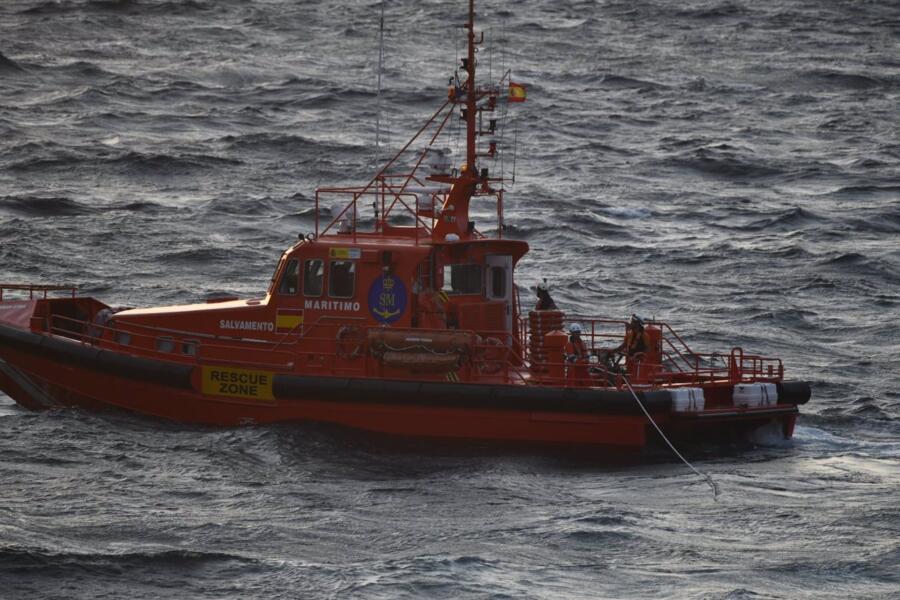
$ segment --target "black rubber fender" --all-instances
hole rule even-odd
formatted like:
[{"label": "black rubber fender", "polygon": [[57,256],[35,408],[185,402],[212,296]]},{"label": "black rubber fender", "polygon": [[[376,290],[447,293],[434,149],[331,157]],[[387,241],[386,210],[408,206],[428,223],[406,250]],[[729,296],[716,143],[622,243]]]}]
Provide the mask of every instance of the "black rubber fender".
[{"label": "black rubber fender", "polygon": [[70,340],[51,337],[47,335],[0,325],[0,342],[22,351],[51,357],[59,362],[113,375],[183,389],[192,389],[191,378],[194,367],[190,365],[139,357],[107,350]]},{"label": "black rubber fender", "polygon": [[800,405],[805,404],[811,399],[811,387],[808,382],[798,381],[784,381],[776,383],[779,403]]},{"label": "black rubber fender", "polygon": [[[273,393],[279,400],[297,400],[314,399],[338,402],[369,403],[474,409],[565,412],[587,414],[613,414],[630,415],[643,414],[631,393],[624,391],[514,385],[496,385],[348,378],[276,374],[274,381]],[[637,393],[648,412],[664,412],[671,409],[671,396],[666,390]]]},{"label": "black rubber fender", "polygon": [[106,373],[182,389],[192,389],[191,378],[194,368],[190,365],[137,357],[106,350],[100,350],[96,357],[96,365],[98,369]]}]

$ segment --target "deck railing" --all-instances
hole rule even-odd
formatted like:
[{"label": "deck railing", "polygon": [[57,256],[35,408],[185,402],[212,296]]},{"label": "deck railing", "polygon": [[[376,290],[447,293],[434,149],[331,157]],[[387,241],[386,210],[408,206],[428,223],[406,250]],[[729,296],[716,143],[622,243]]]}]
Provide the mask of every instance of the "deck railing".
[{"label": "deck railing", "polygon": [[[732,383],[762,380],[780,380],[784,374],[783,364],[780,359],[747,354],[738,346],[724,353],[696,353],[679,334],[665,321],[647,321],[644,325],[657,327],[661,332],[659,361],[649,361],[645,355],[636,360],[609,367],[599,360],[586,366],[594,379],[605,378],[618,387],[622,387],[621,374],[640,382],[653,385],[697,385],[705,382],[728,381]],[[617,348],[624,343],[627,321],[574,315],[565,317],[564,324],[578,323],[583,329],[582,338],[592,355],[601,355]],[[563,362],[564,356],[559,356],[556,360],[543,361],[544,372],[560,371],[561,366],[566,373],[585,366],[581,365],[575,367]],[[522,319],[519,324],[520,337],[526,341],[531,334],[528,320]],[[523,359],[528,365],[533,361],[529,353],[530,344],[523,345]],[[541,376],[546,381],[550,376]],[[571,380],[571,374],[565,378]]]},{"label": "deck railing", "polygon": [[[433,208],[430,215],[425,215],[420,205],[418,193],[407,191],[405,184],[395,184],[390,182],[391,176],[383,176],[378,178],[374,184],[361,188],[321,188],[316,190],[315,201],[315,236],[324,235],[338,226],[338,233],[350,234],[356,243],[359,230],[358,224],[360,220],[360,201],[366,201],[364,206],[368,206],[368,200],[372,201],[376,207],[375,224],[374,232],[382,231],[390,224],[388,220],[395,208],[399,208],[401,213],[412,217],[414,225],[413,233],[417,242],[420,235],[430,236],[434,225]],[[331,219],[322,226],[320,216],[320,207],[324,196],[351,196],[350,200],[337,215],[333,215]],[[439,192],[432,192],[431,197],[431,207],[435,206]]]},{"label": "deck railing", "polygon": [[[652,322],[666,332],[662,344],[671,350],[662,353],[660,362],[629,361],[619,367],[595,358],[591,362],[565,363],[564,356],[550,357],[534,370],[525,337],[520,345],[507,343],[510,337],[507,331],[457,332],[470,334],[476,342],[460,359],[457,366],[445,373],[408,373],[384,367],[368,348],[369,331],[381,328],[367,326],[365,319],[359,318],[349,325],[358,330],[360,351],[350,358],[342,354],[335,331],[348,324],[346,317],[326,316],[273,340],[238,338],[171,329],[133,323],[121,324],[94,323],[57,314],[49,316],[49,332],[85,344],[140,356],[191,364],[222,365],[303,374],[404,379],[443,379],[454,382],[485,383],[517,383],[540,386],[605,387],[623,388],[625,377],[639,386],[687,386],[713,382],[776,381],[784,376],[780,359],[745,354],[741,348],[734,348],[726,354],[703,354],[694,352],[666,323]],[[581,323],[585,331],[583,336],[589,348],[599,350],[621,342],[625,321],[578,317],[569,320]],[[415,334],[445,333],[449,331],[416,329]],[[524,335],[528,334],[527,319],[520,322]]]},{"label": "deck railing", "polygon": [[36,294],[41,298],[46,299],[49,292],[65,292],[73,298],[76,298],[77,287],[72,285],[53,285],[31,284],[20,284],[0,283],[0,302],[4,301],[4,292],[12,291],[17,292],[27,292],[29,300],[33,300]]}]

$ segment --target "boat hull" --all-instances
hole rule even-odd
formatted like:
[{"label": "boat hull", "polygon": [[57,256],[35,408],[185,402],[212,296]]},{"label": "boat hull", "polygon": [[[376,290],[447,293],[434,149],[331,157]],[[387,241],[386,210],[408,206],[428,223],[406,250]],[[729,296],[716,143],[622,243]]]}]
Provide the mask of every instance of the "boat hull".
[{"label": "boat hull", "polygon": [[[304,420],[331,423],[369,431],[406,436],[474,439],[547,444],[592,445],[640,449],[656,436],[637,402],[628,392],[512,385],[479,385],[455,383],[301,376],[287,373],[274,375],[270,396],[240,397],[216,395],[204,386],[204,369],[217,368],[136,357],[99,349],[71,340],[3,327],[0,333],[0,387],[25,408],[42,409],[57,406],[79,406],[93,409],[113,407],[180,422],[224,426]],[[793,405],[770,407],[765,410],[731,410],[730,414],[680,415],[671,412],[668,392],[639,392],[643,404],[666,430],[699,442],[725,431],[742,431],[775,421],[781,424],[786,437],[791,435],[797,410]]]},{"label": "boat hull", "polygon": [[5,351],[0,368],[0,384],[5,392],[21,405],[32,410],[75,405],[92,409],[113,407],[180,422],[220,426],[231,426],[305,420],[332,423],[369,431],[408,436],[436,437],[641,447],[646,443],[646,418],[635,415],[598,414],[523,410],[481,409],[448,406],[418,405],[409,402],[385,403],[363,397],[364,391],[345,391],[339,399],[311,394],[303,398],[278,399],[266,402],[209,396],[193,390],[145,382],[130,378],[65,366],[55,360]]}]

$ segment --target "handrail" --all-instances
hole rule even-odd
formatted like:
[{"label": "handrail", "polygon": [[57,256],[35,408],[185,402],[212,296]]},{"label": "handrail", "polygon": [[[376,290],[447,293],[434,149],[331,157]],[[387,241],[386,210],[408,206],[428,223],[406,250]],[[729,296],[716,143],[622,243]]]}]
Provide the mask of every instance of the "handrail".
[{"label": "handrail", "polygon": [[[662,331],[660,364],[651,364],[644,361],[641,367],[653,383],[671,385],[694,384],[704,381],[732,381],[776,380],[783,377],[783,365],[780,359],[746,354],[739,348],[736,355],[727,354],[733,358],[720,367],[715,364],[716,358],[724,358],[721,353],[704,354],[694,352],[687,343],[668,323],[654,320],[646,323],[658,327]],[[623,341],[623,333],[610,333],[607,326],[626,327],[628,321],[580,315],[566,315],[563,324],[577,322],[584,326],[583,337],[591,349],[596,349],[603,340]],[[522,347],[526,366],[531,364],[530,345],[526,343]],[[530,335],[530,322],[522,320],[523,341]],[[551,366],[563,367],[563,363],[542,361],[541,366],[544,370]],[[708,362],[710,366],[704,366],[703,362]],[[594,365],[593,370],[600,366]]]},{"label": "handrail", "polygon": [[[48,332],[78,341],[84,345],[103,346],[132,354],[196,364],[220,364],[280,371],[296,372],[299,365],[309,364],[299,357],[316,357],[314,371],[374,378],[384,377],[378,358],[368,348],[368,333],[361,339],[362,361],[343,363],[333,334],[317,335],[313,333],[334,322],[347,323],[347,317],[322,315],[299,336],[287,342],[288,333],[278,341],[212,336],[195,332],[182,332],[138,324],[128,324],[128,330],[52,313],[49,317]],[[531,370],[527,339],[515,345],[508,330],[458,330],[409,328],[411,334],[450,333],[469,334],[475,340],[461,365],[465,382],[516,383],[532,386],[588,387],[601,389],[622,388],[622,379],[618,372],[609,370],[601,363],[567,363],[560,358],[542,362],[543,371],[539,374]],[[693,369],[667,370],[664,355],[659,363],[640,362],[640,375],[630,373],[637,383],[648,388],[659,386],[675,387],[717,382],[730,383],[761,381],[777,381],[783,378],[783,365],[780,359],[744,354],[739,347],[730,352],[727,366],[715,366],[720,353],[694,354],[696,362]],[[421,375],[411,371],[404,374],[391,373],[390,378],[421,379]],[[603,333],[594,326],[591,333],[602,339]],[[382,328],[361,326],[365,332]],[[160,346],[160,337],[172,346]],[[491,364],[490,370],[485,370],[478,365]],[[365,322],[364,318],[356,317],[354,323]],[[128,342],[121,342],[123,333],[128,336]],[[614,324],[620,321],[596,320]],[[702,366],[702,361],[708,361],[711,366]]]},{"label": "handrail", "polygon": [[0,283],[0,301],[3,301],[4,291],[25,291],[29,292],[29,300],[34,299],[34,292],[43,292],[42,298],[46,299],[49,291],[65,291],[70,293],[72,298],[76,298],[77,286],[71,285],[26,284]]},{"label": "handrail", "polygon": [[[399,158],[435,121],[442,112],[446,109],[448,105],[453,106],[451,100],[447,99],[396,154],[395,154],[375,176],[370,179],[368,183],[357,191],[354,189],[354,197],[352,201],[355,210],[355,205],[359,197],[367,193],[374,184],[386,174],[388,170]],[[316,189],[316,236],[320,235],[319,228],[318,200],[320,189]],[[438,134],[449,117],[453,113],[452,108],[448,113],[438,130]],[[424,151],[417,164],[417,167],[424,158]],[[433,142],[436,136],[429,143],[429,147]],[[329,229],[327,228],[321,233],[323,234]],[[347,206],[342,213],[347,211]]]},{"label": "handrail", "polygon": [[[405,208],[407,213],[413,216],[416,223],[417,237],[420,226],[426,233],[430,234],[432,228],[426,221],[422,219],[418,205],[418,194],[411,192],[406,192],[401,189],[395,190],[389,186],[383,186],[373,190],[360,191],[352,188],[321,188],[317,190],[315,199],[317,216],[316,223],[316,237],[324,235],[340,222],[350,209],[353,208],[353,223],[351,232],[355,238],[358,232],[357,224],[357,206],[360,199],[364,196],[370,195],[381,196],[383,206],[386,193],[393,197],[391,208],[398,202]],[[349,194],[353,194],[353,199],[320,230],[318,218],[319,208],[321,201],[319,196],[327,194]],[[415,210],[403,200],[403,196],[415,198]],[[386,223],[386,213],[383,209],[379,223]]]},{"label": "handrail", "polygon": [[[213,349],[222,351],[239,350],[246,352],[275,354],[275,350],[246,345],[253,340],[243,340],[245,345],[210,344],[206,345],[196,339],[201,336],[195,332],[190,332],[181,339],[168,338],[173,345],[173,350],[160,350],[156,344],[160,339],[170,336],[149,335],[129,330],[120,329],[69,317],[62,315],[50,315],[50,323],[48,329],[51,334],[74,339],[84,345],[108,344],[137,355],[148,354],[170,360],[176,359],[180,362],[190,362],[199,363],[204,349]],[[292,355],[280,352],[287,359],[282,363],[254,361],[245,361],[234,358],[234,354],[229,354],[228,363],[277,369],[289,369],[293,367]],[[174,352],[175,344],[192,344],[195,348],[195,353]],[[132,338],[143,340],[144,344],[120,343],[118,334],[125,334]],[[78,329],[69,329],[55,324],[55,322],[75,324]],[[224,359],[205,357],[208,362],[223,363]],[[105,331],[112,334],[108,338],[104,337]]]}]

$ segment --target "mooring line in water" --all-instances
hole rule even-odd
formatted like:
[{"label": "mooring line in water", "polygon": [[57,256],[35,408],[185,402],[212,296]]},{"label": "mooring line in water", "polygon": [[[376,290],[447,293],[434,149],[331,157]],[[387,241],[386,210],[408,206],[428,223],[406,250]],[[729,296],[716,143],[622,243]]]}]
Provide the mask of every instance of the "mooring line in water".
[{"label": "mooring line in water", "polygon": [[714,500],[718,501],[719,489],[718,485],[709,474],[703,473],[693,466],[675,447],[657,424],[645,407],[634,390],[626,377],[622,374],[622,380],[647,418],[657,431],[668,446],[678,458],[696,474],[704,479],[712,489],[714,494]]}]

